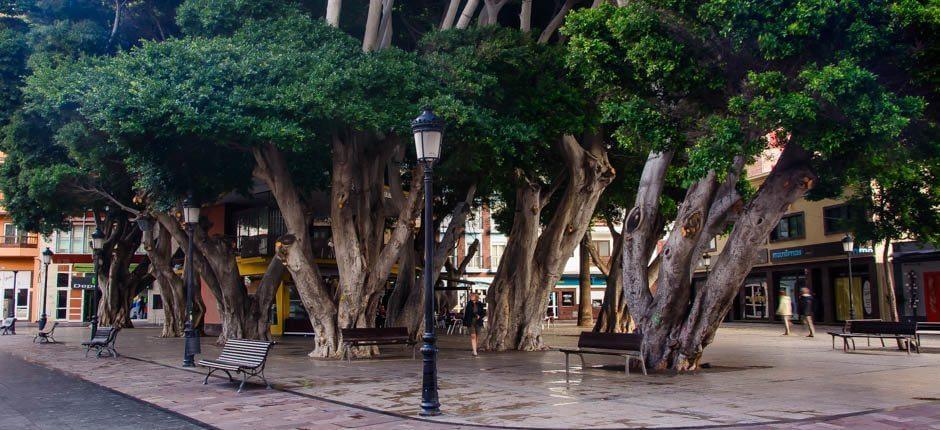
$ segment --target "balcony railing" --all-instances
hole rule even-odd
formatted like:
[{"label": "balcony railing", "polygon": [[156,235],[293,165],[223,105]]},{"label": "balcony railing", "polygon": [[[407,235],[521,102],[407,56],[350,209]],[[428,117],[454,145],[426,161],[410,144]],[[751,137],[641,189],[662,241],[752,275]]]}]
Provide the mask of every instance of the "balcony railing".
[{"label": "balcony railing", "polygon": [[0,247],[15,248],[38,248],[38,236],[20,236],[0,236],[3,240],[0,240]]}]

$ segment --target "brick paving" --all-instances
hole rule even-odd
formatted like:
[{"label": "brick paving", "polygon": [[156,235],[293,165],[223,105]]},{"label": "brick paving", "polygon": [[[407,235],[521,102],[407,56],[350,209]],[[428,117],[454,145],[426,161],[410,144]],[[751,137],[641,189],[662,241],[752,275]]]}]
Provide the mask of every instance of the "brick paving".
[{"label": "brick paving", "polygon": [[[119,338],[118,349],[127,356],[116,359],[85,359],[78,344],[88,329],[72,328],[63,329],[61,345],[33,345],[27,335],[0,337],[0,350],[71,374],[218,428],[330,429],[335,428],[396,429],[511,427],[541,428],[732,427],[755,429],[940,429],[940,361],[938,351],[909,357],[896,351],[880,350],[850,354],[831,351],[828,342],[770,337],[777,329],[751,326],[724,328],[714,354],[706,355],[715,367],[699,375],[626,376],[611,365],[575,369],[571,385],[565,385],[558,352],[489,354],[479,359],[469,358],[461,346],[466,340],[455,336],[442,339],[441,381],[445,415],[436,421],[416,420],[421,364],[391,350],[385,358],[350,363],[314,361],[304,357],[309,339],[285,338],[270,360],[268,376],[278,389],[268,390],[256,385],[239,395],[223,378],[212,378],[207,386],[201,385],[203,374],[177,367],[180,340],[155,338],[156,329],[125,330]],[[554,346],[574,342],[576,329],[562,326],[548,340]],[[204,355],[212,357],[218,350],[207,340],[203,346]],[[767,352],[765,343],[773,344],[776,349]]]}]

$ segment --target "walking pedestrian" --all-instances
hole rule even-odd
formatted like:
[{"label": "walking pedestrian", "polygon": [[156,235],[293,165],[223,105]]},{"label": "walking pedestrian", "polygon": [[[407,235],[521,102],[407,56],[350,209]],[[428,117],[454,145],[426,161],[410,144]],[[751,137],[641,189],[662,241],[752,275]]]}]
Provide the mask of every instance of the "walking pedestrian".
[{"label": "walking pedestrian", "polygon": [[807,337],[814,338],[815,330],[813,323],[814,303],[814,298],[807,287],[803,287],[801,290],[801,295],[799,299],[801,311],[802,322],[805,324],[809,331]]},{"label": "walking pedestrian", "polygon": [[471,293],[469,300],[464,310],[463,322],[470,334],[473,356],[477,356],[478,337],[483,325],[483,320],[486,313],[484,304],[479,301],[479,295],[476,293]]},{"label": "walking pedestrian", "polygon": [[791,331],[792,303],[791,299],[783,288],[779,292],[776,314],[777,315],[782,318],[785,328],[784,336],[790,335]]}]

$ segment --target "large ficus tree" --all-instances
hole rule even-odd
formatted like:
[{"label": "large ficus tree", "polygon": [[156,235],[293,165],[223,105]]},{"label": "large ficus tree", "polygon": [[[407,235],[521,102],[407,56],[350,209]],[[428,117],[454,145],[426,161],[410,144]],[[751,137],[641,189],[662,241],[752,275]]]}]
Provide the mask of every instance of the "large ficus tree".
[{"label": "large ficus tree", "polygon": [[173,28],[165,13],[175,7],[175,2],[121,2],[77,1],[65,3],[18,0],[4,3],[0,20],[3,34],[0,44],[0,62],[3,66],[2,150],[8,155],[0,171],[0,187],[3,191],[5,206],[21,229],[43,233],[71,228],[68,217],[94,213],[94,221],[106,236],[103,250],[98,253],[98,285],[102,292],[102,300],[97,311],[102,324],[118,326],[130,325],[130,300],[152,280],[148,260],[131,271],[131,260],[140,244],[141,233],[131,222],[129,214],[109,202],[102,194],[102,190],[129,200],[132,193],[132,179],[121,161],[126,155],[83,124],[79,115],[71,107],[51,104],[41,94],[57,84],[53,76],[68,75],[81,60],[95,56],[107,56],[134,45],[145,39],[160,39]]},{"label": "large ficus tree", "polygon": [[[693,2],[634,1],[622,7],[605,6],[580,12],[569,18],[565,32],[571,37],[568,63],[573,71],[583,76],[600,99],[605,119],[617,125],[619,139],[652,148],[637,189],[636,202],[626,218],[623,257],[624,290],[631,314],[643,334],[646,363],[660,369],[690,370],[698,367],[704,348],[714,340],[716,330],[771,231],[790,204],[814,188],[836,195],[870,187],[881,169],[898,169],[884,159],[905,159],[936,143],[935,113],[930,106],[936,97],[936,50],[929,41],[936,32],[936,6],[918,2],[750,2],[726,0]],[[687,163],[682,172],[687,190],[663,248],[655,276],[650,276],[650,255],[662,232],[660,199],[667,174],[677,160]],[[772,144],[783,152],[773,170],[756,192],[743,196],[737,184],[743,165]],[[730,235],[704,287],[691,291],[691,273],[708,240],[730,228]]]}]

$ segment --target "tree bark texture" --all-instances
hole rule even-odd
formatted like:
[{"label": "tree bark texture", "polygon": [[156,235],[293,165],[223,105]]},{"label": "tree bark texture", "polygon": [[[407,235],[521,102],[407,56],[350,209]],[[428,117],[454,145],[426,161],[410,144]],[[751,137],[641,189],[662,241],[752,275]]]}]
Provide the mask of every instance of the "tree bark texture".
[{"label": "tree bark texture", "polygon": [[[143,272],[131,271],[130,266],[134,254],[140,245],[141,233],[128,219],[125,213],[114,214],[110,213],[103,217],[96,213],[97,226],[106,236],[103,247],[96,255],[98,262],[97,281],[101,296],[97,311],[100,325],[123,328],[132,327],[130,309],[133,298],[146,286],[145,282],[152,279]],[[147,270],[148,264],[143,264],[142,270]]]},{"label": "tree bark texture", "polygon": [[[678,213],[676,223],[662,250],[655,292],[639,283],[642,277],[635,276],[625,288],[633,316],[644,335],[644,357],[651,368],[687,371],[698,369],[703,349],[712,342],[720,322],[728,311],[744,279],[756,262],[758,251],[789,206],[807,192],[815,178],[809,166],[807,154],[796,144],[790,143],[773,170],[752,200],[743,206],[725,245],[704,285],[692,291],[691,276],[698,259],[699,245],[708,222],[707,215],[721,200],[721,184],[712,172],[690,187]],[[624,279],[629,278],[628,257],[633,258],[628,245],[624,251]],[[650,253],[638,260],[629,262],[629,266],[647,266]],[[634,233],[640,229],[628,217],[628,229]]]},{"label": "tree bark texture", "polygon": [[513,224],[504,254],[487,296],[489,327],[482,345],[489,350],[517,349],[522,350],[544,350],[541,332],[550,292],[560,278],[566,262],[586,232],[598,200],[605,188],[613,179],[614,171],[609,162],[600,135],[585,135],[583,147],[573,136],[565,136],[559,144],[559,149],[565,161],[567,180],[563,194],[549,222],[539,235],[539,218],[548,196],[544,195],[539,184],[520,173],[516,193],[516,207]]},{"label": "tree bark texture", "polygon": [[590,271],[591,265],[591,239],[590,230],[583,235],[579,249],[579,297],[578,326],[583,327],[591,327],[593,323],[593,307],[591,297],[591,275]]},{"label": "tree bark texture", "polygon": [[174,247],[170,233],[164,228],[157,226],[151,240],[143,244],[152,265],[152,270],[162,298],[164,309],[164,322],[161,337],[179,337],[183,335],[184,323],[186,318],[185,291],[183,280],[172,268],[172,258]]}]

